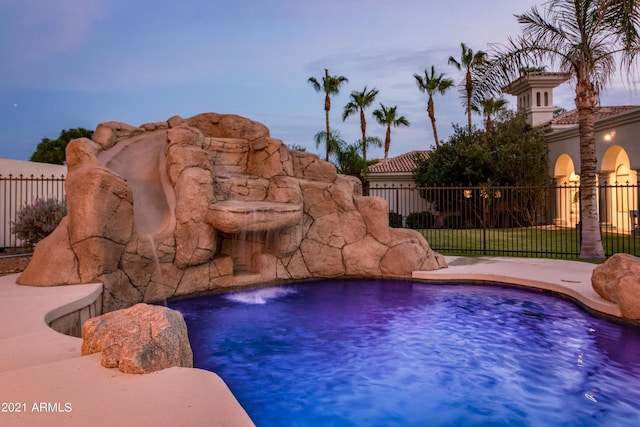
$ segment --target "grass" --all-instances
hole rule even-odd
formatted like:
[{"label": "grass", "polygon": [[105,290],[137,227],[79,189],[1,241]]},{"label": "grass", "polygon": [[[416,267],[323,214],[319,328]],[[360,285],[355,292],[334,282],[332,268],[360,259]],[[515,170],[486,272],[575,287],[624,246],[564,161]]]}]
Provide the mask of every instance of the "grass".
[{"label": "grass", "polygon": [[[578,259],[580,248],[580,239],[579,230],[566,228],[556,229],[545,227],[530,227],[532,228],[482,229],[425,229],[419,230],[425,237],[434,250],[447,255],[481,255],[504,256],[526,256],[565,259]],[[627,253],[640,256],[640,237],[635,237],[629,234],[607,233],[602,233],[603,246],[607,257],[616,253]]]}]

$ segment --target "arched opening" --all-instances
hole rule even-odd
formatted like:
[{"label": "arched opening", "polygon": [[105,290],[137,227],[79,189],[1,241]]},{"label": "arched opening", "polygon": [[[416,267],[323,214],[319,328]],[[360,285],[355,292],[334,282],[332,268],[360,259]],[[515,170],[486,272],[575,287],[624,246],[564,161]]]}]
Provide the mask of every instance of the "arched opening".
[{"label": "arched opening", "polygon": [[580,212],[579,189],[580,177],[575,172],[575,167],[572,158],[567,154],[562,154],[556,161],[554,171],[554,176],[556,184],[555,211],[555,225],[565,227],[574,227],[579,222]]},{"label": "arched opening", "polygon": [[638,211],[637,172],[631,169],[628,155],[622,147],[615,145],[605,151],[602,161],[602,175],[604,175],[604,187],[600,192],[600,198],[609,200],[601,200],[601,204],[607,207],[601,214],[601,221],[613,230],[624,233],[631,232],[635,225],[635,217]]},{"label": "arched opening", "polygon": [[539,107],[541,106],[541,97],[540,92],[536,92],[536,106]]},{"label": "arched opening", "polygon": [[546,90],[544,93],[544,106],[547,107],[549,106],[549,94]]}]

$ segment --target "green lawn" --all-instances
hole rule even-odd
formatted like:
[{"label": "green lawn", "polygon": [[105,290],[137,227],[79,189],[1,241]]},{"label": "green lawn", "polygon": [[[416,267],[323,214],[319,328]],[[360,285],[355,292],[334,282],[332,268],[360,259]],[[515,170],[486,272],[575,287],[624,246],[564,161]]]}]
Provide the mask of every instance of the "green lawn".
[{"label": "green lawn", "polygon": [[[433,249],[446,255],[482,255],[505,256],[525,256],[570,259],[577,259],[580,251],[580,240],[579,231],[575,229],[554,229],[533,227],[529,228],[489,229],[425,229],[419,230],[425,237]],[[609,256],[615,253],[622,252],[640,256],[640,237],[634,237],[628,234],[602,233],[605,254]]]}]

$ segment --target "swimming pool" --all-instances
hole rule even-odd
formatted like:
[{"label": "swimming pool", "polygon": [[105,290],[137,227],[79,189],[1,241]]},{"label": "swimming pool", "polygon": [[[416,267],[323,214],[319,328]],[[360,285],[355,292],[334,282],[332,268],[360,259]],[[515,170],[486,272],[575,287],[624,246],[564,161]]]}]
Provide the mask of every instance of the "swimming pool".
[{"label": "swimming pool", "polygon": [[640,328],[612,323],[590,315],[569,301],[541,293],[495,286],[432,284],[393,280],[331,280],[172,301],[168,305],[184,314],[194,354],[194,365],[220,374],[257,426],[314,425],[358,426],[463,425],[508,425],[619,426],[636,425],[640,417]]}]

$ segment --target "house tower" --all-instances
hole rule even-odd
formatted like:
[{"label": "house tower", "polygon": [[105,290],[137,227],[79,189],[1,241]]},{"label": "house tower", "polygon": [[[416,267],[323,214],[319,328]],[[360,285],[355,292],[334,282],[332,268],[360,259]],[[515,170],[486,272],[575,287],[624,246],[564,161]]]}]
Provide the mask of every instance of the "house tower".
[{"label": "house tower", "polygon": [[527,122],[533,126],[537,126],[550,121],[553,117],[554,108],[553,97],[553,89],[570,78],[569,73],[549,72],[531,72],[524,75],[508,85],[502,88],[503,92],[517,97],[517,112],[524,112],[527,116]]}]

